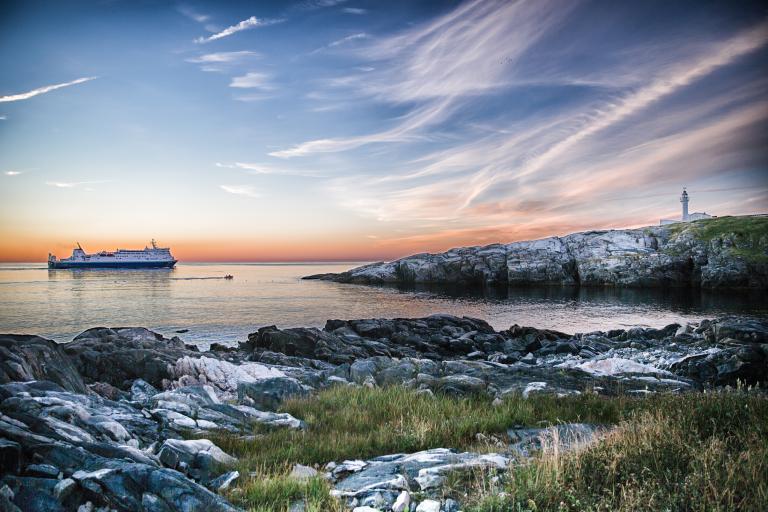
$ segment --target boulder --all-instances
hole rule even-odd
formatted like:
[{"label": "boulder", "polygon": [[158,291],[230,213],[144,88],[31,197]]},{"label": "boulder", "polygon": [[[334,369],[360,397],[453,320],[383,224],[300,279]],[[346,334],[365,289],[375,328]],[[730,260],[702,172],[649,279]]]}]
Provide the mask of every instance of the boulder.
[{"label": "boulder", "polygon": [[70,361],[63,351],[62,346],[50,340],[38,336],[20,335],[0,335],[0,384],[16,381],[20,382],[36,380],[52,381],[67,390],[79,393],[86,393],[87,389],[77,369]]},{"label": "boulder", "polygon": [[441,505],[440,501],[428,499],[419,503],[416,508],[416,512],[441,512]]},{"label": "boulder", "polygon": [[240,382],[237,387],[238,401],[242,403],[246,403],[259,409],[275,411],[282,402],[290,398],[307,396],[308,392],[297,380],[287,377],[276,377],[257,380],[249,382]]},{"label": "boulder", "polygon": [[411,489],[419,489],[423,492],[439,492],[439,488],[430,484],[441,479],[449,473],[466,470],[504,470],[510,462],[508,458],[495,454],[460,453],[442,448],[407,454],[386,455],[367,461],[347,461],[337,466],[332,472],[333,477],[338,480],[331,491],[331,495],[344,499],[349,503],[374,506],[381,510],[390,510],[395,503],[404,501],[403,492],[409,493]]},{"label": "boulder", "polygon": [[75,337],[73,341],[63,346],[64,351],[87,383],[102,382],[123,390],[129,389],[133,381],[140,378],[158,388],[162,388],[165,381],[170,379],[169,369],[181,358],[195,353],[187,349],[182,341],[176,337],[168,339],[159,334],[143,328],[92,328]]},{"label": "boulder", "polygon": [[117,462],[99,470],[75,472],[72,477],[84,490],[84,496],[95,503],[116,510],[125,512],[139,510],[157,511],[212,512],[234,512],[238,510],[221,497],[202,486],[188,479],[180,472],[164,468],[156,468],[140,464]]},{"label": "boulder", "polygon": [[582,447],[592,443],[610,430],[607,426],[581,423],[572,423],[543,428],[533,428],[517,427],[508,429],[507,435],[511,443],[510,449],[524,457],[530,457],[536,452],[557,452],[562,453]]},{"label": "boulder", "polygon": [[306,481],[312,479],[318,475],[318,471],[311,467],[299,464],[295,464],[292,470],[289,477],[302,481]]},{"label": "boulder", "polygon": [[749,344],[731,347],[720,350],[716,349],[686,357],[672,364],[670,370],[676,374],[690,378],[707,385],[722,386],[729,385],[734,386],[738,383],[753,385],[768,381],[768,352],[766,345]]},{"label": "boulder", "polygon": [[186,440],[168,439],[162,445],[158,454],[159,460],[167,467],[181,471],[198,481],[207,482],[224,472],[224,468],[234,464],[237,460],[226,453],[209,440],[205,439]]},{"label": "boulder", "polygon": [[303,422],[286,413],[263,412],[246,405],[233,405],[222,403],[211,386],[188,386],[174,390],[155,394],[150,399],[149,405],[152,415],[162,420],[167,428],[180,432],[187,430],[203,431],[208,430],[226,430],[232,432],[240,432],[244,426],[260,423],[275,427],[285,427],[299,429],[304,427]]},{"label": "boulder", "polygon": [[207,487],[215,492],[221,493],[225,491],[230,487],[232,483],[239,479],[240,475],[239,471],[230,471],[223,474],[210,481],[207,486]]},{"label": "boulder", "polygon": [[135,379],[130,388],[130,400],[137,402],[143,405],[148,404],[153,396],[159,392],[156,388],[142,379]]},{"label": "boulder", "polygon": [[755,343],[764,344],[768,343],[768,322],[757,319],[730,317],[723,318],[711,323],[712,336],[715,342],[721,342],[726,339],[735,340],[745,343]]}]

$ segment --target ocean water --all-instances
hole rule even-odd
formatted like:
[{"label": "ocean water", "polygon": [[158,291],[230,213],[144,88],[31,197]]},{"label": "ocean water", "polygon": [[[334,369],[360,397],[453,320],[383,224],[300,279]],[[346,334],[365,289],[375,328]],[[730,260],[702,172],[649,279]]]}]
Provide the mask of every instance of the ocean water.
[{"label": "ocean water", "polygon": [[[86,329],[98,326],[143,326],[170,336],[181,330],[188,331],[178,335],[186,341],[204,346],[212,342],[233,343],[247,339],[247,335],[263,325],[322,327],[330,318],[416,317],[439,313],[465,315],[485,319],[499,330],[516,323],[572,333],[640,325],[659,327],[671,323],[735,313],[768,318],[768,298],[765,294],[711,293],[692,290],[627,290],[562,288],[558,287],[461,291],[447,288],[414,288],[376,287],[301,280],[305,275],[346,270],[360,263],[188,264],[171,269],[143,270],[49,270],[40,264],[0,264],[0,333],[37,334],[60,341],[68,341]],[[222,279],[227,274],[233,274],[234,280]]]}]

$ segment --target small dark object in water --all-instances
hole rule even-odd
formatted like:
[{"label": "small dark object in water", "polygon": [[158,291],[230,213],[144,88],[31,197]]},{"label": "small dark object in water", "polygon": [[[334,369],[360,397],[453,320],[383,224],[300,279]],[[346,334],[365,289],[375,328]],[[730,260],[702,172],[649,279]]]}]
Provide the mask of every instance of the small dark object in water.
[{"label": "small dark object in water", "polygon": [[227,280],[233,279],[233,275],[229,274],[228,274],[224,276],[224,279],[229,279]]},{"label": "small dark object in water", "polygon": [[185,333],[189,332],[189,329],[179,329],[181,330],[177,330],[174,332],[179,333]]}]

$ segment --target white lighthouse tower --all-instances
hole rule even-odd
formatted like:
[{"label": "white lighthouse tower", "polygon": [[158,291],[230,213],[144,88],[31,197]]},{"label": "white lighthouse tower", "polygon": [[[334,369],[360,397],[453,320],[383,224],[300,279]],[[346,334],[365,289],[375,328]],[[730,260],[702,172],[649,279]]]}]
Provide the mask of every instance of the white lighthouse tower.
[{"label": "white lighthouse tower", "polygon": [[712,218],[714,217],[704,212],[695,212],[689,215],[689,196],[685,187],[683,190],[679,200],[682,205],[682,215],[681,219],[661,219],[659,224],[663,225],[672,224],[680,222],[688,222]]},{"label": "white lighthouse tower", "polygon": [[682,222],[689,222],[689,214],[688,209],[689,197],[687,192],[684,187],[682,194],[680,198],[680,202],[682,203]]}]

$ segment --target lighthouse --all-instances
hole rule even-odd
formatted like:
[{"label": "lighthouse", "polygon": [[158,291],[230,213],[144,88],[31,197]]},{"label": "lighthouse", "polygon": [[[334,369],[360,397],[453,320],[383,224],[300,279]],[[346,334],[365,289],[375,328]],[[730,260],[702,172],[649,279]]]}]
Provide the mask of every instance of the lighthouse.
[{"label": "lighthouse", "polygon": [[688,208],[689,197],[687,192],[684,187],[682,194],[680,198],[680,202],[682,203],[682,216],[681,221],[685,222],[689,221],[689,217]]},{"label": "lighthouse", "polygon": [[684,188],[679,199],[682,206],[682,214],[681,219],[661,219],[659,224],[664,225],[682,222],[690,222],[700,220],[714,218],[705,212],[695,212],[689,215],[689,196],[686,188]]}]

